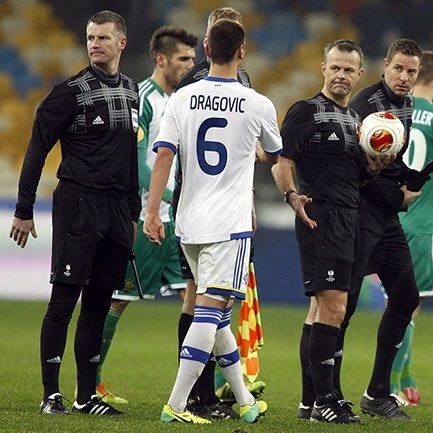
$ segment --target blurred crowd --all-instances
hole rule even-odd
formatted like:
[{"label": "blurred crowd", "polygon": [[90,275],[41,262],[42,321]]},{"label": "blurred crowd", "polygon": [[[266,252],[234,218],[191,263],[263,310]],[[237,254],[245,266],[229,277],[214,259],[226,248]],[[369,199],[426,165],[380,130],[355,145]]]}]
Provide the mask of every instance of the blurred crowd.
[{"label": "blurred crowd", "polygon": [[[277,107],[280,123],[289,106],[296,101],[310,96],[316,91],[322,80],[319,66],[322,59],[324,43],[340,38],[349,38],[360,42],[367,57],[366,74],[362,81],[362,87],[374,81],[382,66],[382,56],[390,41],[398,37],[406,37],[417,40],[425,50],[433,47],[433,28],[431,24],[431,0],[392,0],[357,0],[352,1],[298,0],[288,2],[283,0],[234,0],[230,1],[212,0],[158,0],[122,2],[118,0],[65,2],[61,0],[3,0],[0,4],[0,90],[2,97],[0,104],[0,197],[14,197],[16,193],[16,179],[29,138],[34,111],[40,101],[54,83],[84,67],[88,61],[82,43],[86,17],[102,8],[114,10],[125,16],[128,26],[128,48],[122,61],[122,70],[136,80],[142,80],[153,68],[148,53],[148,42],[153,31],[162,24],[181,24],[200,37],[204,35],[205,18],[213,8],[229,5],[241,11],[248,34],[247,44],[248,54],[244,66],[250,74],[254,88],[270,97]],[[269,174],[259,167],[257,171],[257,198],[259,202],[279,199],[279,194],[273,186]],[[58,148],[47,159],[47,169],[41,183],[39,194],[48,196],[55,182],[55,174],[59,159]],[[196,58],[202,58],[201,43]]]}]

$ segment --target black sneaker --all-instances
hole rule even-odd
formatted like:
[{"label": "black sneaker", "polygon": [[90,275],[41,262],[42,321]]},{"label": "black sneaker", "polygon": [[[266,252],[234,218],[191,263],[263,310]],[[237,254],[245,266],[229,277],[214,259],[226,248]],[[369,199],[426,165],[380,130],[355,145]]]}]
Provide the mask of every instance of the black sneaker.
[{"label": "black sneaker", "polygon": [[97,395],[93,395],[89,401],[83,405],[79,405],[75,400],[72,407],[72,412],[93,415],[122,415],[123,413],[107,403],[101,400]]},{"label": "black sneaker", "polygon": [[231,406],[219,402],[212,405],[208,406],[207,406],[211,413],[211,417],[214,419],[222,419],[226,420],[231,419],[240,419],[240,417],[238,413],[234,410],[233,410]]},{"label": "black sneaker", "polygon": [[298,407],[297,414],[297,418],[299,419],[306,420],[310,420],[312,410],[312,406],[307,406],[305,405],[301,402]]},{"label": "black sneaker", "polygon": [[46,399],[42,400],[40,407],[40,414],[61,415],[69,415],[69,411],[66,408],[63,403],[63,399],[60,393],[56,393],[51,395]]},{"label": "black sneaker", "polygon": [[392,394],[388,396],[380,398],[373,398],[368,395],[365,391],[360,402],[360,408],[363,413],[372,416],[372,417],[377,416],[384,419],[394,420],[401,421],[410,421],[413,419],[400,409],[401,404],[397,397]]},{"label": "black sneaker", "polygon": [[334,399],[336,400],[331,400],[326,404],[319,406],[315,403],[311,412],[310,420],[314,422],[345,423],[343,424],[356,423],[362,423],[361,419],[357,416],[351,411],[350,406],[347,401],[343,400],[338,400]]},{"label": "black sneaker", "polygon": [[212,417],[212,413],[208,406],[204,405],[199,399],[189,399],[187,403],[186,410],[190,411],[192,414],[202,418],[209,419],[213,418]]},{"label": "black sneaker", "polygon": [[343,399],[341,400],[339,400],[338,403],[345,408],[349,415],[353,420],[352,422],[357,423],[362,423],[362,421],[360,417],[354,413],[352,409],[353,405],[354,404],[350,401]]}]

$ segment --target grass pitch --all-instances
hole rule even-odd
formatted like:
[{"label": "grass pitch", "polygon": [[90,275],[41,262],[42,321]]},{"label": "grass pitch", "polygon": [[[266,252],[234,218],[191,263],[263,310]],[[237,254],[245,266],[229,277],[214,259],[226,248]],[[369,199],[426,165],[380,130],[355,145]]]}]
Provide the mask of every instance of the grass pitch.
[{"label": "grass pitch", "polygon": [[[152,433],[201,431],[224,433],[268,433],[352,431],[357,432],[400,432],[433,433],[433,390],[432,345],[433,313],[425,310],[417,320],[413,353],[415,372],[421,394],[421,407],[406,410],[416,419],[414,423],[387,422],[363,416],[364,424],[352,426],[325,425],[296,420],[295,416],[300,393],[300,373],[298,359],[298,341],[305,312],[305,308],[295,308],[285,305],[262,305],[262,318],[265,336],[265,345],[260,354],[261,369],[260,378],[268,384],[263,397],[269,404],[268,414],[255,425],[248,425],[238,421],[219,421],[210,425],[200,426],[160,423],[159,417],[162,406],[168,398],[177,370],[177,326],[180,304],[175,302],[151,302],[131,304],[121,320],[104,369],[104,379],[115,393],[128,399],[130,403],[120,409],[125,410],[126,416],[113,418],[76,415],[65,417],[42,416],[37,412],[42,392],[39,367],[39,336],[40,324],[46,307],[45,303],[0,301],[0,432],[10,433],[75,432],[103,432]],[[346,397],[355,403],[355,411],[359,413],[357,406],[361,395],[368,382],[373,362],[377,326],[381,315],[377,312],[358,311],[348,332],[343,373],[343,381]],[[71,325],[61,375],[62,395],[73,401],[75,368],[72,348],[75,320]],[[234,312],[232,321],[237,323],[237,312]]]}]

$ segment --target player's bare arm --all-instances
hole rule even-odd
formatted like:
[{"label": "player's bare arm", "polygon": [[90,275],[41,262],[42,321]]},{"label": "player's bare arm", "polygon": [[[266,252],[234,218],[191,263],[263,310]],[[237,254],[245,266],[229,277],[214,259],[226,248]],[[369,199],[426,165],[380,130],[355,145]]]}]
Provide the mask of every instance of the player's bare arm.
[{"label": "player's bare arm", "polygon": [[256,149],[256,162],[261,162],[259,163],[266,162],[272,164],[276,164],[278,160],[278,156],[269,154],[263,150],[263,149],[260,144],[260,142],[257,142]]},{"label": "player's bare arm", "polygon": [[32,234],[33,238],[37,238],[36,227],[35,229],[34,219],[24,220],[14,217],[12,223],[11,229],[10,230],[9,237],[16,241],[17,245],[24,249],[27,242],[29,234],[30,233]]},{"label": "player's bare arm", "polygon": [[132,221],[133,232],[133,236],[134,242],[135,242],[137,238],[138,224],[134,221]]},{"label": "player's bare arm", "polygon": [[253,190],[253,197],[252,214],[252,227],[253,233],[255,233],[257,229],[257,218],[255,206],[254,200],[254,196],[255,194]]},{"label": "player's bare arm", "polygon": [[159,147],[152,174],[150,185],[148,207],[146,214],[146,219],[143,228],[143,232],[150,240],[152,242],[160,244],[162,239],[165,239],[164,227],[160,217],[159,216],[159,209],[164,190],[167,184],[174,155],[173,151],[164,147]]},{"label": "player's bare arm", "polygon": [[263,162],[271,163],[272,164],[276,164],[278,160],[278,156],[272,155],[265,152],[261,146],[260,142],[257,142],[256,147],[256,162],[262,163]]}]

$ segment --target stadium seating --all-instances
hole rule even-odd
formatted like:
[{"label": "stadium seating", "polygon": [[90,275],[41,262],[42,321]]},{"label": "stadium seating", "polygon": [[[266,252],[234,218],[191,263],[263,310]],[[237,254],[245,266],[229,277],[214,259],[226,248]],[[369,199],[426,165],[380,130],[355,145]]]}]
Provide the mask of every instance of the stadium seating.
[{"label": "stadium seating", "polygon": [[[325,2],[318,0],[306,0],[302,2],[289,2],[282,0],[232,0],[229,5],[241,11],[247,32],[247,55],[243,65],[251,77],[254,88],[270,97],[276,105],[280,123],[288,107],[297,100],[306,98],[321,88],[322,79],[320,68],[324,44],[337,38],[368,39],[364,31],[362,35],[351,23],[356,22],[362,28],[362,17],[368,15],[369,7],[361,2]],[[30,126],[21,119],[25,111],[30,122],[37,104],[55,82],[76,72],[87,64],[87,57],[84,48],[76,36],[81,29],[75,29],[76,33],[66,29],[61,20],[62,8],[60,2],[39,0],[4,0],[0,5],[0,121],[1,155],[9,160],[13,167],[19,166],[28,141]],[[188,26],[188,30],[200,35],[205,33],[207,16],[211,10],[222,5],[220,0],[166,0],[151,2],[153,26],[169,23]],[[369,61],[367,70],[370,74],[361,81],[364,86],[376,78],[381,66]],[[58,163],[56,154],[47,167],[53,179]],[[395,18],[390,17],[387,21],[391,27],[400,25]],[[132,56],[131,64],[142,62],[142,56]],[[134,34],[129,36],[130,41],[134,38],[139,40],[141,35]],[[144,69],[141,63],[136,68],[140,75]],[[203,54],[199,42],[198,57]],[[52,5],[57,5],[56,15]],[[376,38],[374,31],[370,36]]]},{"label": "stadium seating", "polygon": [[[82,46],[78,46],[76,36],[71,32],[63,28],[60,21],[53,13],[51,6],[38,0],[9,0],[0,4],[0,95],[0,136],[1,148],[0,159],[2,165],[11,169],[2,171],[2,184],[9,184],[4,177],[16,170],[13,181],[16,184],[16,174],[19,172],[31,132],[31,128],[35,109],[53,83],[73,73],[88,63]],[[60,152],[54,151],[47,161],[46,168],[48,172],[46,178],[42,180],[40,189],[48,191],[55,181],[55,175],[60,159]],[[12,188],[11,193],[16,194],[16,188]]]}]

